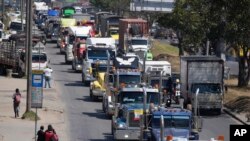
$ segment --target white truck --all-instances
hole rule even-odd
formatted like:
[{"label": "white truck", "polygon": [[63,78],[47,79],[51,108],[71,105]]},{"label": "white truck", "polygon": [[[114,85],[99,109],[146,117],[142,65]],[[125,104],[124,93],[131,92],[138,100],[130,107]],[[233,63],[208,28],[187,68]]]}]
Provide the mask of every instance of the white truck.
[{"label": "white truck", "polygon": [[65,61],[67,64],[73,61],[74,59],[73,50],[73,46],[75,42],[75,41],[80,40],[85,40],[90,36],[89,32],[90,34],[90,27],[84,26],[70,26],[68,30],[69,32],[68,45],[66,46],[65,53]]},{"label": "white truck", "polygon": [[141,60],[144,60],[142,59],[146,56],[144,54],[150,49],[150,45],[149,40],[147,37],[133,37],[128,40],[129,47],[129,51],[133,52],[137,55],[138,55]]},{"label": "white truck", "polygon": [[[181,59],[180,79],[181,81],[181,92],[185,100],[186,104],[190,104],[195,105],[194,99],[198,99],[198,108],[201,110],[212,110],[216,112],[217,114],[221,114],[221,111],[223,106],[224,82],[223,77],[224,79],[224,61],[220,58],[218,58],[214,56],[182,56]],[[197,90],[200,93],[196,94]]]},{"label": "white truck", "polygon": [[95,80],[94,76],[93,78],[92,68],[93,63],[97,62],[95,61],[108,60],[108,55],[107,51],[111,55],[109,56],[114,57],[116,53],[116,49],[115,40],[112,38],[97,38],[91,37],[93,38],[87,38],[86,42],[86,46],[87,48],[85,57],[83,61],[82,74],[82,81],[85,85],[89,85],[91,81]]},{"label": "white truck", "polygon": [[[171,76],[171,66],[170,62],[166,61],[145,61],[145,73],[150,73],[152,71],[162,71],[163,73],[163,75],[167,75]],[[140,69],[143,70],[144,70],[144,62],[142,61],[140,61]]]}]

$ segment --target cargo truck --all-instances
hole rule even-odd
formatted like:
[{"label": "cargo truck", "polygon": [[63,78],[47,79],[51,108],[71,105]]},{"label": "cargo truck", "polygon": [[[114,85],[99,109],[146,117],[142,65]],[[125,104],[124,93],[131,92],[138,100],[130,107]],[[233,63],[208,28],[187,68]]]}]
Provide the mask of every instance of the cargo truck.
[{"label": "cargo truck", "polygon": [[[198,109],[211,110],[213,110],[219,114],[220,114],[223,106],[223,97],[224,93],[223,89],[224,85],[223,79],[224,75],[224,62],[222,59],[212,56],[184,56],[186,57],[181,57],[180,65],[181,69],[180,73],[181,87],[181,93],[185,100],[185,103],[194,105],[194,99],[198,98]],[[196,94],[197,89],[198,90],[198,94]]]},{"label": "cargo truck", "polygon": [[142,19],[120,19],[119,24],[119,45],[120,49],[126,52],[129,52],[129,47],[130,49],[130,50],[137,49],[137,51],[140,47],[140,50],[146,51],[148,50],[148,46],[149,44],[147,36],[148,34],[148,22]]},{"label": "cargo truck", "polygon": [[119,36],[119,19],[121,19],[121,17],[116,15],[104,15],[102,16],[101,17],[101,36],[104,37],[111,37],[115,39],[116,44],[118,44]]}]

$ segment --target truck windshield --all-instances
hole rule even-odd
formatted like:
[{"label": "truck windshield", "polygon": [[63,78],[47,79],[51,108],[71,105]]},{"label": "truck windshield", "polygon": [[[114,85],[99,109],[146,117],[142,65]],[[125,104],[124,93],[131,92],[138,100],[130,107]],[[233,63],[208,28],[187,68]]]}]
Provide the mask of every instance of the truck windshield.
[{"label": "truck windshield", "polygon": [[214,93],[216,94],[221,93],[221,89],[220,84],[193,84],[192,86],[192,90],[191,88],[192,94],[193,92],[194,94],[199,87],[199,93],[201,94],[210,93]]},{"label": "truck windshield", "polygon": [[98,59],[107,59],[107,55],[106,50],[94,50],[90,49],[92,50],[88,50],[88,58],[91,59],[95,59],[93,60]]},{"label": "truck windshield", "polygon": [[119,79],[120,83],[130,84],[129,83],[137,84],[141,82],[141,78],[140,75],[119,75]]},{"label": "truck windshield", "polygon": [[18,31],[22,30],[22,27],[20,26],[22,26],[20,21],[20,23],[18,22],[11,22],[10,27],[11,30],[15,30]]},{"label": "truck windshield", "polygon": [[115,35],[119,34],[118,31],[118,30],[111,29],[110,31],[110,35]]},{"label": "truck windshield", "polygon": [[[121,97],[120,101],[122,104],[137,103],[143,103],[143,96],[144,96],[143,92],[121,92],[120,95],[120,99]],[[150,103],[158,104],[159,102],[159,94],[154,92],[147,92],[147,101],[148,105]]]},{"label": "truck windshield", "polygon": [[[93,49],[89,49],[88,52],[88,58],[91,59],[107,60],[108,58],[107,54],[106,49],[95,49],[97,50]],[[115,51],[109,50],[110,58],[110,59],[114,58],[115,54]]]},{"label": "truck windshield", "polygon": [[[158,85],[158,87],[160,83],[160,79],[159,81],[160,78],[157,79],[151,79],[150,84],[150,85],[154,87],[154,86]],[[164,89],[167,85],[168,80],[167,79],[163,79],[165,80],[162,80],[162,86]]]},{"label": "truck windshield", "polygon": [[37,62],[46,62],[47,60],[47,56],[44,54],[33,54],[32,57],[32,62],[36,63]]},{"label": "truck windshield", "polygon": [[147,45],[147,43],[148,45],[147,40],[137,39],[132,39],[131,42],[132,45]]},{"label": "truck windshield", "polygon": [[[188,115],[184,115],[172,116],[165,115],[164,118],[164,128],[179,128],[186,129],[190,128],[190,117]],[[160,128],[160,116],[156,115],[154,115],[152,121],[152,127],[155,128]]]}]

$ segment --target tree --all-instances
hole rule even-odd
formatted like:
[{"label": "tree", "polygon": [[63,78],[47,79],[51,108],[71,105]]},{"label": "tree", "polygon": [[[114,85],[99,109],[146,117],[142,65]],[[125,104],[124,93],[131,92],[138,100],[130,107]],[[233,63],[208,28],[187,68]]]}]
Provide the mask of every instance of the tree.
[{"label": "tree", "polygon": [[226,30],[227,34],[227,41],[234,46],[235,51],[236,51],[239,58],[239,65],[238,86],[241,87],[245,87],[248,85],[250,76],[250,60],[249,56],[250,50],[250,40],[249,42],[250,36],[250,8],[249,10],[250,5],[250,1],[246,0],[236,1],[232,0],[228,0],[227,10],[228,14],[226,21],[227,21],[227,25]]},{"label": "tree", "polygon": [[249,39],[250,33],[250,9],[248,8],[250,5],[250,1],[248,0],[234,1],[236,0],[202,0],[204,1],[196,0],[176,0],[175,6],[172,14],[166,14],[159,19],[159,23],[166,27],[173,28],[177,33],[178,38],[180,42],[179,47],[180,51],[179,55],[183,55],[183,50],[189,53],[196,53],[200,48],[204,48],[204,42],[209,40],[211,43],[211,48],[215,49],[215,54],[220,57],[221,54],[224,53],[225,45],[233,46],[239,58],[239,65],[238,86],[243,87],[247,86],[250,78],[250,57],[249,59],[250,51],[250,43]]}]

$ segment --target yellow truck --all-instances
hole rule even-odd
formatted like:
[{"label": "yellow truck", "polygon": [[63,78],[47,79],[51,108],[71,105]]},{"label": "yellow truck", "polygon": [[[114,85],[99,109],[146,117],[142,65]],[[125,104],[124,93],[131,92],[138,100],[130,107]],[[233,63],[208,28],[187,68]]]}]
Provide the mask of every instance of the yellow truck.
[{"label": "yellow truck", "polygon": [[104,82],[105,76],[105,74],[107,70],[107,61],[98,61],[92,64],[92,72],[95,79],[95,80],[90,83],[90,98],[94,101],[98,99],[98,98],[102,98],[103,96],[106,92],[105,85],[105,80]]}]

